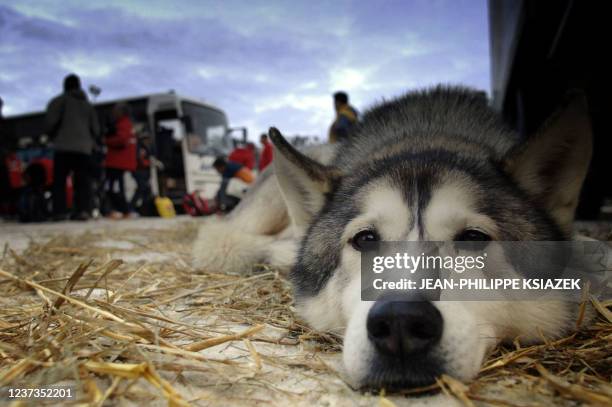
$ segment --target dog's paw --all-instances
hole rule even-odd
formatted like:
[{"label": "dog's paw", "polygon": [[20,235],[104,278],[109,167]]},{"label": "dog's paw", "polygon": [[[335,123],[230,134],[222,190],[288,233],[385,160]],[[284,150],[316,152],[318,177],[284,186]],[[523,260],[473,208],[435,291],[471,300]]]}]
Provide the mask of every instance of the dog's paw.
[{"label": "dog's paw", "polygon": [[201,226],[192,249],[193,265],[198,269],[202,269],[211,272],[219,272],[233,274],[245,274],[251,271],[252,267],[257,264],[266,263],[269,257],[269,247],[274,239],[268,236],[255,235],[244,232],[229,222],[219,221],[217,222],[207,222]]}]

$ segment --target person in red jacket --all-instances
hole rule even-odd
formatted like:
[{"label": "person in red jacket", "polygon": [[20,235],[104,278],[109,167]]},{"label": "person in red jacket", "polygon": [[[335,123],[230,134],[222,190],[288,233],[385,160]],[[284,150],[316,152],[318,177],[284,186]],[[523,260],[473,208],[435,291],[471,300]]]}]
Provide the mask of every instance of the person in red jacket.
[{"label": "person in red jacket", "polygon": [[273,158],[273,149],[271,144],[268,139],[268,137],[265,133],[260,136],[260,141],[262,145],[262,151],[260,156],[259,165],[259,171],[261,172],[272,162]]},{"label": "person in red jacket", "polygon": [[111,208],[110,217],[116,219],[129,215],[129,208],[125,197],[124,174],[127,171],[132,172],[136,170],[137,166],[137,157],[136,139],[130,117],[129,107],[124,104],[117,104],[112,111],[112,115],[115,125],[115,130],[106,136],[105,141],[107,152],[105,161],[106,173],[106,186],[107,196],[110,197]]},{"label": "person in red jacket", "polygon": [[228,160],[245,166],[251,170],[253,170],[255,166],[255,147],[253,143],[248,143],[243,146],[239,146],[235,147],[233,151],[228,155]]}]

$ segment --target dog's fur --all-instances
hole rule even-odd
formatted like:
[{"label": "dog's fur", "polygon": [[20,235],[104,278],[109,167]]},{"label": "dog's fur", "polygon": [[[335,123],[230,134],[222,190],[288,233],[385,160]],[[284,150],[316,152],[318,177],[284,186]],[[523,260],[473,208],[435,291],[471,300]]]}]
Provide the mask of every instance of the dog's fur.
[{"label": "dog's fur", "polygon": [[293,148],[274,127],[269,133],[276,149],[273,170],[265,173],[228,219],[208,221],[202,228],[193,250],[199,266],[226,272],[241,272],[259,261],[290,268],[298,312],[313,328],[344,333],[343,362],[351,382],[358,387],[405,388],[431,384],[442,372],[464,380],[475,377],[489,349],[500,341],[520,337],[522,343],[560,336],[575,323],[574,307],[562,302],[434,302],[444,322],[441,338],[427,354],[401,361],[381,358],[367,334],[366,321],[374,303],[360,300],[360,253],[351,246],[351,238],[364,229],[376,230],[382,241],[450,241],[467,228],[483,231],[495,241],[570,240],[575,208],[591,155],[591,135],[584,99],[576,95],[555,114],[537,135],[520,144],[518,135],[508,130],[475,92],[461,88],[440,87],[422,92],[415,92],[379,105],[366,112],[351,142],[337,147],[322,146],[302,154]]}]

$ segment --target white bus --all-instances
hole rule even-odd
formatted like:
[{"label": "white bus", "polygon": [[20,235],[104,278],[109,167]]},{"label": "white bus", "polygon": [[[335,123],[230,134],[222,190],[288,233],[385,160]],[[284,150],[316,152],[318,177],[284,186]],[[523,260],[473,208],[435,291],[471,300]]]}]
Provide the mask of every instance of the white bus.
[{"label": "white bus", "polygon": [[108,120],[112,107],[118,103],[125,103],[130,106],[136,131],[141,136],[147,133],[152,138],[155,157],[163,166],[159,167],[152,165],[152,189],[154,194],[167,196],[177,205],[181,202],[184,194],[199,190],[207,198],[213,198],[222,179],[212,166],[214,159],[220,155],[226,155],[231,151],[232,145],[231,132],[225,112],[219,108],[207,103],[170,92],[110,101],[95,104],[101,120]]},{"label": "white bus", "polygon": [[[161,166],[151,165],[151,187],[154,195],[168,196],[178,208],[180,207],[184,194],[199,190],[205,198],[213,198],[222,179],[212,166],[214,159],[220,155],[227,155],[233,147],[231,133],[236,130],[240,130],[246,138],[245,129],[229,129],[226,113],[216,106],[171,92],[167,92],[94,103],[103,130],[110,122],[112,107],[118,103],[125,103],[130,107],[135,131],[139,137],[150,136],[155,157]],[[36,151],[52,150],[52,145],[48,145],[43,134],[44,111],[6,118],[3,128],[3,136],[21,157],[36,157]],[[23,162],[24,168],[30,163]]]}]

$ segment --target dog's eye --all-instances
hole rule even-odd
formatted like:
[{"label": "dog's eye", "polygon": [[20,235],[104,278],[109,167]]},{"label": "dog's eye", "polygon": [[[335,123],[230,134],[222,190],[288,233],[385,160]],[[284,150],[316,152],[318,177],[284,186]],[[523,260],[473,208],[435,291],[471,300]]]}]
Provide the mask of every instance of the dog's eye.
[{"label": "dog's eye", "polygon": [[350,242],[353,248],[358,251],[364,251],[367,247],[367,243],[372,242],[376,242],[380,240],[379,236],[377,232],[372,230],[364,230],[355,234],[350,240]]},{"label": "dog's eye", "polygon": [[466,229],[455,236],[454,241],[460,243],[456,243],[455,245],[457,249],[476,251],[479,250],[483,250],[487,246],[488,242],[492,240],[490,236],[483,232],[475,229]]},{"label": "dog's eye", "polygon": [[491,237],[483,232],[475,229],[466,229],[457,235],[454,239],[456,241],[490,241]]}]

